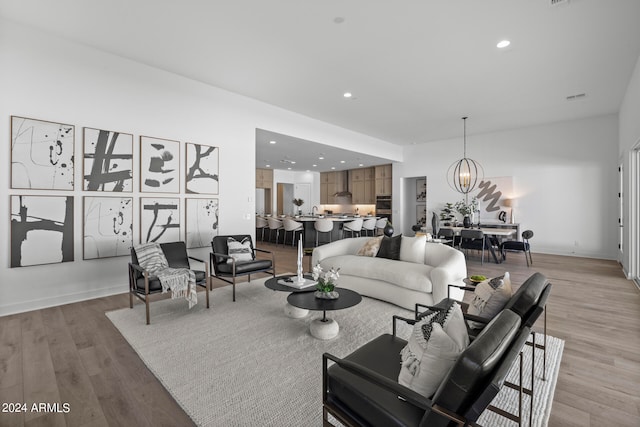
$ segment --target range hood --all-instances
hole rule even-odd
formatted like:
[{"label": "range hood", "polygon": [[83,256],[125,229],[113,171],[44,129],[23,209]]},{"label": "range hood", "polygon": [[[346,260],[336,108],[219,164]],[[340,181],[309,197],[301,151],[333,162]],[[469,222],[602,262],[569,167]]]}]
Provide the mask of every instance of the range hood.
[{"label": "range hood", "polygon": [[[347,171],[344,171],[345,175],[343,180],[342,183],[343,188],[332,195],[335,197],[338,198],[347,199],[351,199],[353,194],[349,191],[348,187],[349,183],[349,170],[345,170]],[[350,203],[350,200],[347,201]],[[345,202],[347,202],[346,199]]]}]

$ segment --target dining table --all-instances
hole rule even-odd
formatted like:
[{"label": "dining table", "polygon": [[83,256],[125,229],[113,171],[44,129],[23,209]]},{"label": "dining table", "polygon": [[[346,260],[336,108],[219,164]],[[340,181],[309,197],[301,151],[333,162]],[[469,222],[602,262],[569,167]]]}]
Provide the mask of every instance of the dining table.
[{"label": "dining table", "polygon": [[[502,262],[502,257],[498,258],[494,247],[491,240],[491,237],[502,238],[510,238],[516,233],[516,229],[485,227],[478,228],[472,228],[474,229],[482,231],[486,242],[488,243],[487,247],[495,262],[498,264]],[[444,226],[440,229],[449,229],[453,230],[455,236],[459,236],[461,231],[465,229],[464,227],[450,226]]]}]

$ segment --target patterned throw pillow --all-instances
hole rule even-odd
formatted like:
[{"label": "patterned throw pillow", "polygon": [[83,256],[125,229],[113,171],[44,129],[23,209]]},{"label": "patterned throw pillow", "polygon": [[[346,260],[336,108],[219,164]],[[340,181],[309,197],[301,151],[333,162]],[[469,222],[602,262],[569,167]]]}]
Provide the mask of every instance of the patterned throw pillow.
[{"label": "patterned throw pillow", "polygon": [[[470,304],[467,312],[473,315],[482,317],[490,320],[494,317],[501,311],[512,296],[512,290],[509,273],[507,271],[504,275],[483,281],[476,286],[474,293],[474,297]],[[484,323],[468,320],[469,326],[473,329],[480,329],[484,327]]]},{"label": "patterned throw pillow", "polygon": [[406,345],[401,352],[401,368],[398,379],[399,383],[417,392],[426,397],[431,397],[435,392],[450,369],[469,344],[469,339],[462,311],[458,303],[454,302],[448,310],[437,311],[424,317],[414,325],[413,331]]},{"label": "patterned throw pillow", "polygon": [[[249,261],[253,260],[253,252],[251,246],[251,239],[248,237],[246,237],[240,242],[229,236],[227,239],[228,255],[232,258],[237,262]],[[226,263],[233,263],[232,259],[228,259]]]},{"label": "patterned throw pillow", "polygon": [[362,256],[375,257],[380,247],[382,240],[383,236],[378,236],[380,237],[375,237],[368,240],[365,243],[358,251],[356,255]]}]

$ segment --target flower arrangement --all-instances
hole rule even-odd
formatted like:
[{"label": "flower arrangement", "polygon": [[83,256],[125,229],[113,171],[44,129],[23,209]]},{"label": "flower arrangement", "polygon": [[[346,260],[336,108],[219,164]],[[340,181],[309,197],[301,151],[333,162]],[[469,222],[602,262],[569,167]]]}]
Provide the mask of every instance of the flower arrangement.
[{"label": "flower arrangement", "polygon": [[334,291],[335,285],[339,276],[339,269],[332,268],[328,271],[324,271],[320,264],[313,267],[312,273],[313,279],[318,282],[316,286],[317,291],[328,293]]},{"label": "flower arrangement", "polygon": [[477,198],[473,197],[470,203],[466,203],[464,200],[459,201],[455,203],[455,208],[458,212],[464,216],[469,216],[478,211],[479,204]]},{"label": "flower arrangement", "polygon": [[304,200],[300,198],[294,198],[292,201],[293,204],[299,207],[303,205],[304,204]]}]

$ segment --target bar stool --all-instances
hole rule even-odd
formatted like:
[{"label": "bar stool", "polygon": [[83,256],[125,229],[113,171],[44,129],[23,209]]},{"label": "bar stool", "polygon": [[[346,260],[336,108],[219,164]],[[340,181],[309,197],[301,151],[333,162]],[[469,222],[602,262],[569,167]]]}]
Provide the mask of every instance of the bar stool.
[{"label": "bar stool", "polygon": [[360,232],[362,228],[363,224],[363,219],[359,218],[358,218],[351,221],[343,224],[342,232],[342,236],[344,239],[344,233],[346,232],[350,232],[352,237],[353,237],[355,232],[356,233],[360,236]]},{"label": "bar stool", "polygon": [[268,221],[269,235],[269,241],[271,241],[272,237],[272,232],[276,230],[276,238],[275,242],[277,246],[277,242],[278,244],[279,231],[283,229],[283,225],[282,221],[272,217],[269,217],[267,221]]},{"label": "bar stool", "polygon": [[256,228],[257,230],[261,230],[261,241],[264,241],[264,233],[265,229],[268,229],[268,222],[265,218],[258,216],[256,218]]},{"label": "bar stool", "polygon": [[375,227],[376,231],[376,235],[383,235],[384,233],[384,228],[386,227],[387,223],[387,219],[385,218],[381,218],[376,221],[376,225]]},{"label": "bar stool", "polygon": [[321,218],[322,219],[317,219],[314,223],[314,228],[316,232],[315,241],[315,246],[318,246],[318,237],[319,233],[329,233],[329,242],[331,242],[331,236],[333,229],[333,221],[329,219],[325,219]]},{"label": "bar stool", "polygon": [[292,232],[292,238],[291,245],[294,246],[296,232],[303,233],[303,223],[294,220],[290,218],[285,218],[283,221],[284,235],[283,242],[283,246],[286,242],[287,232]]},{"label": "bar stool", "polygon": [[363,221],[362,230],[363,231],[365,235],[369,235],[370,231],[372,236],[376,235],[375,234],[376,224],[377,221],[375,217],[371,217],[373,218],[368,218]]}]

